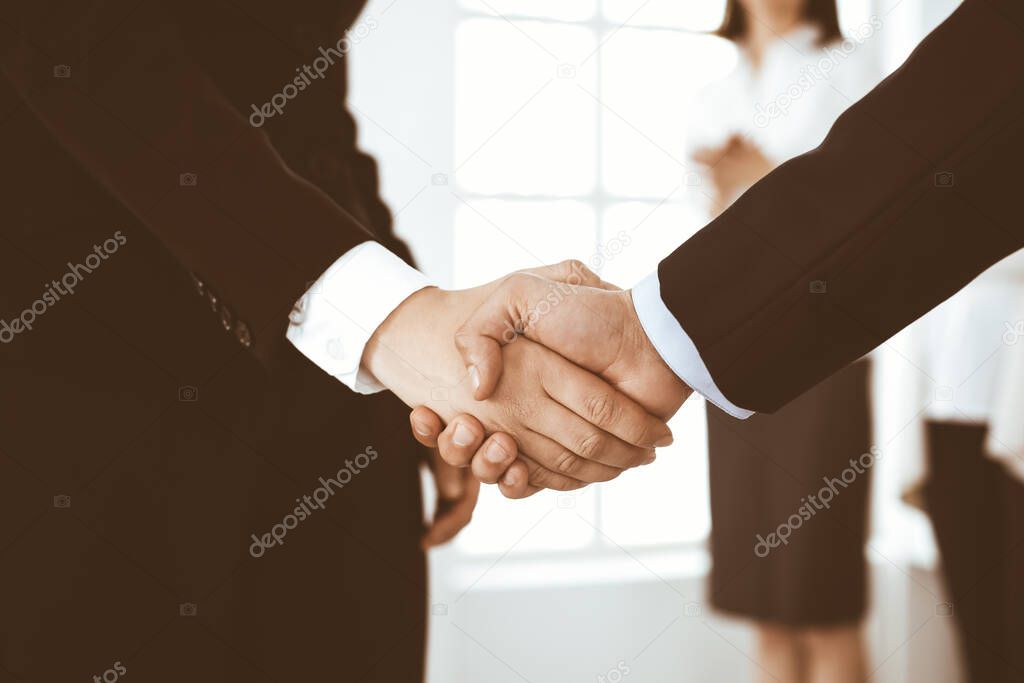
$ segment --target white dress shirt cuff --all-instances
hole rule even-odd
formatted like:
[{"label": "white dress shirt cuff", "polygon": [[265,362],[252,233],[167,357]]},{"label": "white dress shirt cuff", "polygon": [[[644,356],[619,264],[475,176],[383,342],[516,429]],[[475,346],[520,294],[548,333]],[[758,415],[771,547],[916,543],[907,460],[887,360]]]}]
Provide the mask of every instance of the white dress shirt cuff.
[{"label": "white dress shirt cuff", "polygon": [[677,376],[693,390],[733,417],[744,419],[752,415],[753,411],[740,408],[727,399],[715,383],[696,346],[678,321],[665,304],[661,296],[659,276],[656,270],[632,288],[632,299],[641,324],[654,347]]},{"label": "white dress shirt cuff", "polygon": [[411,267],[377,242],[365,242],[349,250],[330,266],[303,296],[293,312],[286,337],[297,349],[319,367],[358,393],[370,394],[386,389],[361,365],[364,348],[377,327],[411,294],[432,284],[423,274]]}]

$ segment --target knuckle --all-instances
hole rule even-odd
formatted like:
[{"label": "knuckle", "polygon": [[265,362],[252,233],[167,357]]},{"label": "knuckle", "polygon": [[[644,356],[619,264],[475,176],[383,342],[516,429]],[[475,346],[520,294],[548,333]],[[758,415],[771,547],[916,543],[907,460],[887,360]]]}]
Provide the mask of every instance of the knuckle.
[{"label": "knuckle", "polygon": [[621,414],[621,409],[616,401],[609,395],[605,393],[588,395],[584,400],[584,411],[588,421],[599,426],[611,424],[617,421]]},{"label": "knuckle", "polygon": [[555,466],[557,471],[568,475],[572,475],[578,472],[581,464],[580,460],[575,454],[568,450],[564,450],[560,452],[555,461]]},{"label": "knuckle", "polygon": [[637,467],[646,463],[654,452],[652,449],[648,449],[634,448],[628,462],[627,468]]},{"label": "knuckle", "polygon": [[580,438],[577,444],[576,453],[580,456],[587,459],[592,459],[603,451],[606,445],[606,439],[599,433],[595,432],[591,432]]}]

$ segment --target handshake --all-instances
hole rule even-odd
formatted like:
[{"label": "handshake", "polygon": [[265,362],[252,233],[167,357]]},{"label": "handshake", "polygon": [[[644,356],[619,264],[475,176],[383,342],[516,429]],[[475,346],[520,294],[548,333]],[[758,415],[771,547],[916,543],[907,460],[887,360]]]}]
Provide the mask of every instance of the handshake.
[{"label": "handshake", "polygon": [[576,260],[552,266],[517,272],[481,287],[457,291],[424,288],[408,298],[377,328],[364,350],[363,366],[414,410],[410,418],[415,436],[424,445],[437,446],[445,463],[469,468],[478,481],[498,484],[504,496],[521,499],[543,489],[571,490],[617,477],[623,470],[654,461],[654,448],[672,443],[672,434],[665,423],[692,392],[666,364],[648,338],[636,314],[630,292],[609,285]]}]

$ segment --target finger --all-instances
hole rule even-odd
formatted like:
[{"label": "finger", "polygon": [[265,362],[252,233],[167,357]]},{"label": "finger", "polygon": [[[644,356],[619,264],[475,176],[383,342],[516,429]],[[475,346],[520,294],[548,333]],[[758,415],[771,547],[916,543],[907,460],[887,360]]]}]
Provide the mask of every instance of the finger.
[{"label": "finger", "polygon": [[499,489],[503,496],[510,499],[522,499],[533,495],[543,489],[529,484],[529,470],[525,461],[525,457],[521,457],[512,464],[498,483]]},{"label": "finger", "polygon": [[487,439],[484,444],[473,457],[471,465],[471,470],[474,477],[481,482],[491,484],[497,483],[507,470],[516,460],[518,448],[514,439],[506,433],[495,433]]},{"label": "finger", "polygon": [[517,339],[520,333],[539,318],[540,309],[539,302],[545,302],[548,295],[564,298],[566,290],[572,291],[574,285],[550,280],[530,273],[520,272],[507,277],[455,333],[455,344],[466,365],[475,389],[474,397],[478,400],[483,400],[491,395],[500,378],[503,366],[501,348]]},{"label": "finger", "polygon": [[[521,451],[520,459],[527,465],[529,474],[529,483],[535,486],[564,491],[575,490],[595,481],[608,481],[618,476],[622,470],[583,460],[581,465],[570,467],[559,464],[572,460],[582,460],[568,449],[547,436],[526,429],[519,436]],[[575,470],[572,476],[563,472],[559,467]]]},{"label": "finger", "polygon": [[[670,445],[673,441],[671,431],[667,424],[657,417],[650,414],[638,404],[595,375],[567,362],[551,363],[547,372],[541,373],[542,386],[550,397],[594,427],[624,442],[645,450]],[[642,463],[648,457],[634,449],[629,452],[638,461],[616,460],[612,452],[607,453],[607,458],[601,457],[592,459],[619,467],[632,467]],[[589,451],[582,451],[573,444],[562,441],[563,445],[570,446],[577,454],[590,458]],[[575,439],[582,439],[586,436],[580,432],[578,422],[574,422],[577,427]],[[593,444],[591,448],[601,451],[610,444]],[[614,447],[614,455],[626,456],[627,452]],[[599,437],[592,435],[586,438],[595,439]]]},{"label": "finger", "polygon": [[613,479],[623,470],[652,462],[654,457],[653,449],[642,448],[629,444],[597,427],[562,405],[553,402],[545,407],[533,418],[530,429],[546,436],[564,448],[555,461],[548,460],[550,453],[535,453],[523,447],[538,463],[550,470],[584,482],[591,483]]},{"label": "finger", "polygon": [[468,467],[473,456],[480,447],[485,437],[485,431],[481,423],[473,415],[461,414],[454,417],[437,439],[438,447],[442,459],[447,463],[456,467]]},{"label": "finger", "polygon": [[454,501],[461,498],[465,489],[465,468],[455,467],[444,462],[438,453],[433,463],[432,471],[439,496],[442,501]]},{"label": "finger", "polygon": [[446,543],[456,536],[471,520],[478,499],[480,483],[465,475],[465,470],[459,470],[465,479],[465,493],[453,506],[436,516],[423,538],[423,548],[428,549]]},{"label": "finger", "polygon": [[410,414],[410,423],[414,437],[419,443],[430,448],[435,448],[437,445],[437,440],[444,427],[442,420],[438,415],[428,408],[424,406],[420,406],[413,409]]}]

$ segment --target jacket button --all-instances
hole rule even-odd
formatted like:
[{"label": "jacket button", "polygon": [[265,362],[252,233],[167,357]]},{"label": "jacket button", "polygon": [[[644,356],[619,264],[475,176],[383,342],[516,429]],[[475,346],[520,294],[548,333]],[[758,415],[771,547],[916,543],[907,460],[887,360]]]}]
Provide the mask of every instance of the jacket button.
[{"label": "jacket button", "polygon": [[197,292],[201,296],[206,296],[206,286],[204,282],[197,276],[193,273],[190,273],[191,278],[194,286]]},{"label": "jacket button", "polygon": [[230,308],[226,305],[221,307],[220,312],[220,321],[224,329],[229,332],[233,329],[234,316]]},{"label": "jacket button", "polygon": [[218,308],[219,298],[215,295],[213,291],[207,288],[206,291],[206,298],[213,312],[217,312]]},{"label": "jacket button", "polygon": [[243,321],[236,321],[234,326],[235,336],[238,342],[245,348],[250,348],[253,344],[252,336],[249,328]]}]

